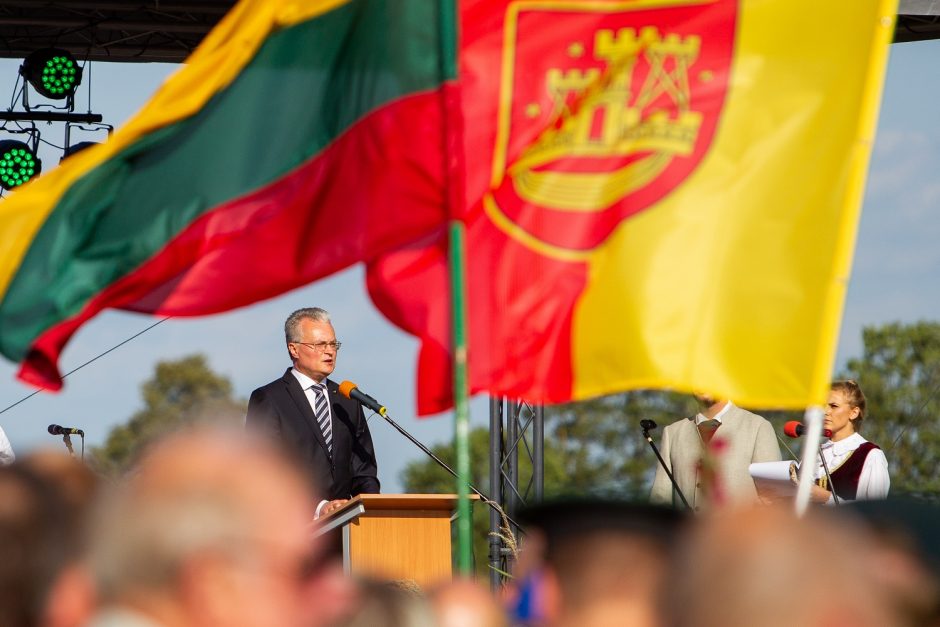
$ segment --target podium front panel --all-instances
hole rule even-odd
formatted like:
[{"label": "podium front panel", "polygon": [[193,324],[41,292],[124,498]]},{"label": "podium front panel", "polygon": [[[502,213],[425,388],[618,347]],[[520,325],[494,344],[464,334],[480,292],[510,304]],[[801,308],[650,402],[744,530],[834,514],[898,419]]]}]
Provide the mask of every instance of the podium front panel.
[{"label": "podium front panel", "polygon": [[349,570],[352,574],[370,576],[384,579],[412,581],[423,588],[451,578],[452,571],[450,511],[437,510],[367,510],[348,523],[344,529],[344,549]]}]

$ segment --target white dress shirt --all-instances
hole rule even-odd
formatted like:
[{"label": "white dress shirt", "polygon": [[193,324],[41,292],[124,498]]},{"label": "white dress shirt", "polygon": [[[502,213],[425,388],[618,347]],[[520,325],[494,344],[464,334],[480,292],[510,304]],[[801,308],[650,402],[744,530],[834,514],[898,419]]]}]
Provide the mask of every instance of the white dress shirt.
[{"label": "white dress shirt", "polygon": [[[717,413],[713,419],[717,421],[720,425],[722,423],[722,419],[733,406],[733,404],[731,401],[727,401],[723,408]],[[700,412],[695,417],[695,422],[696,426],[697,426],[710,419]]]},{"label": "white dress shirt", "polygon": [[0,466],[5,466],[13,463],[15,459],[15,455],[10,442],[2,428],[0,428]]},{"label": "white dress shirt", "polygon": [[[859,480],[856,497],[857,500],[883,499],[887,497],[890,486],[890,480],[886,457],[881,449],[872,449],[867,456]],[[820,452],[828,467],[830,474],[843,464],[853,452],[867,440],[857,433],[837,442],[825,441],[820,447]],[[820,479],[826,475],[821,462],[818,461],[814,479]],[[834,504],[834,500],[831,494],[827,504]]]}]

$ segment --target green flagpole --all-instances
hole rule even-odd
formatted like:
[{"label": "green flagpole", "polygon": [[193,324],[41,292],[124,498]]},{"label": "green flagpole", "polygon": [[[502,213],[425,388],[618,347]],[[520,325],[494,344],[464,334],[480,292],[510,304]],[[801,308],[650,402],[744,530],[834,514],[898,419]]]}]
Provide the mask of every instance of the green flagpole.
[{"label": "green flagpole", "polygon": [[[469,493],[470,467],[469,442],[469,406],[468,397],[465,267],[465,229],[461,218],[463,169],[461,146],[461,127],[459,115],[459,103],[455,90],[445,88],[442,92],[444,113],[445,167],[448,176],[447,201],[452,217],[449,228],[449,257],[453,343],[453,392],[455,407],[456,492],[458,496],[457,517],[457,569],[459,574],[467,576],[472,575],[472,523]],[[441,69],[445,80],[457,80],[457,0],[440,0]]]},{"label": "green flagpole", "polygon": [[458,503],[457,512],[457,523],[458,573],[469,576],[472,571],[472,521],[469,494],[470,461],[469,446],[469,422],[466,337],[464,224],[454,219],[450,226],[450,267],[454,362],[455,440]]}]

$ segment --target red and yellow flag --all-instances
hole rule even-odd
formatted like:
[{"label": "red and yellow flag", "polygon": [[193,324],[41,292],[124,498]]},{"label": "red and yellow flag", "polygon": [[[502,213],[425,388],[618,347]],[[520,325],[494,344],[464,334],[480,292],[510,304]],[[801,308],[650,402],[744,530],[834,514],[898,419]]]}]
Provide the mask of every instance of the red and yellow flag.
[{"label": "red and yellow flag", "polygon": [[[462,3],[462,40],[459,54],[466,171],[470,389],[552,404],[635,388],[705,389],[749,406],[804,407],[824,400],[830,377],[895,10],[893,1],[766,0],[498,1],[479,0]],[[419,370],[419,412],[434,413],[451,404],[444,240],[392,254],[370,265],[370,293],[387,316],[423,339]]]}]

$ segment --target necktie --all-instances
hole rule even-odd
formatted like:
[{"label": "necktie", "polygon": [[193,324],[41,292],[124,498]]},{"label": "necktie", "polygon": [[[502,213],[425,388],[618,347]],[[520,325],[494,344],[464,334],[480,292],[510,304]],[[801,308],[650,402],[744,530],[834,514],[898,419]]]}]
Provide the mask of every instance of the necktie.
[{"label": "necktie", "polygon": [[314,393],[314,413],[330,454],[332,453],[332,431],[329,410],[327,402],[325,386],[318,384],[312,386]]},{"label": "necktie", "polygon": [[701,436],[702,440],[706,446],[709,444],[717,429],[721,424],[718,420],[712,419],[704,421],[698,425],[698,429]]}]

